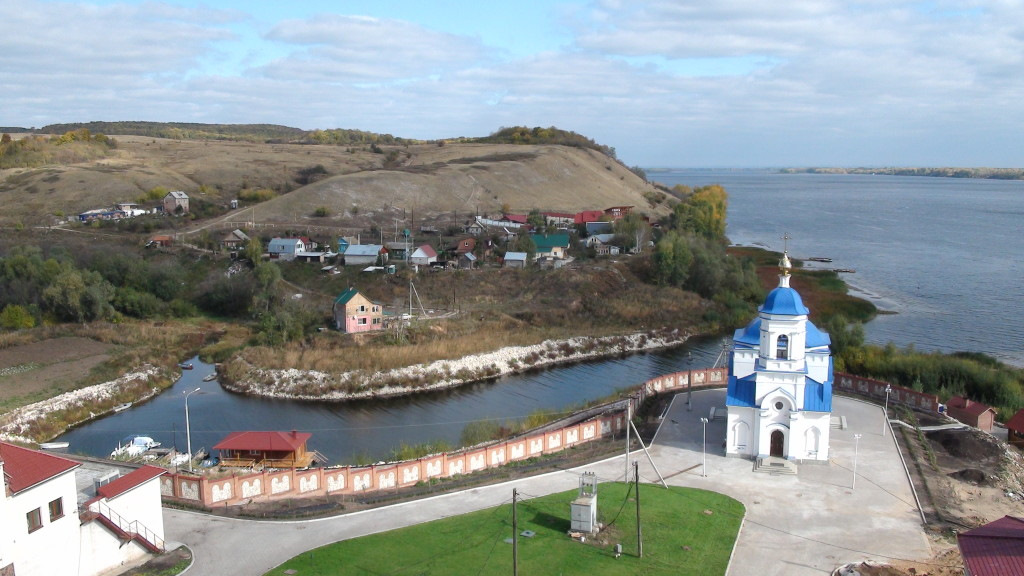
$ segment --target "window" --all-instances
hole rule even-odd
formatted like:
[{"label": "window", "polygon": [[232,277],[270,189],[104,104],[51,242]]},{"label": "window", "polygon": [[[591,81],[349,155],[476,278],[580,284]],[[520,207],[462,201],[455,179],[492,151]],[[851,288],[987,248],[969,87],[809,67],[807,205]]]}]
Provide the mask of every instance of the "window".
[{"label": "window", "polygon": [[774,404],[774,408],[777,410],[781,411],[784,407],[784,403],[780,401],[776,401]]},{"label": "window", "polygon": [[366,311],[366,309],[365,305],[362,305],[362,304],[358,306],[357,311],[361,313]]},{"label": "window", "polygon": [[57,498],[49,503],[50,523],[64,516],[63,509],[63,504],[61,498]]},{"label": "window", "polygon": [[357,325],[362,326],[366,325],[367,323],[367,318],[365,317],[359,317],[357,321]]},{"label": "window", "polygon": [[372,324],[377,325],[381,324],[381,318],[373,318]]},{"label": "window", "polygon": [[30,533],[42,528],[40,509],[36,508],[26,514],[28,529],[29,534]]},{"label": "window", "polygon": [[777,359],[788,359],[788,337],[785,335],[779,335],[777,343]]}]

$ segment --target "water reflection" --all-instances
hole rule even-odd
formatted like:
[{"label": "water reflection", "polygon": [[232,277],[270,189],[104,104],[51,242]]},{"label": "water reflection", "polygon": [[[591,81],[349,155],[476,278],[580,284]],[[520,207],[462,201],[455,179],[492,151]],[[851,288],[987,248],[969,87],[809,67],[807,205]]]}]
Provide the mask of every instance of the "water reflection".
[{"label": "water reflection", "polygon": [[209,449],[231,432],[243,430],[295,430],[313,433],[309,446],[326,456],[331,464],[353,463],[356,459],[385,460],[401,444],[413,445],[439,440],[458,447],[463,429],[468,423],[481,420],[512,421],[537,412],[561,413],[664,373],[713,365],[721,349],[721,338],[700,338],[673,349],[556,367],[448,390],[395,398],[344,403],[273,400],[225,392],[217,383],[201,381],[214,368],[193,357],[194,370],[184,370],[181,378],[169,389],[152,400],[69,431],[57,440],[70,442],[72,451],[97,456],[108,456],[118,440],[130,434],[147,434],[166,446],[185,451],[185,393],[201,388],[188,399],[192,449]]}]

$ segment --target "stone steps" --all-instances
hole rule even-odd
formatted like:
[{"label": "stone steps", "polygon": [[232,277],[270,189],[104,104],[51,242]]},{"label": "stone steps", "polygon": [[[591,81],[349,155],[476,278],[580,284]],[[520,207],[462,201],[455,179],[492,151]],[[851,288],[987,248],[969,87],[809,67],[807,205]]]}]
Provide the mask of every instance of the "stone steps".
[{"label": "stone steps", "polygon": [[754,472],[766,473],[776,475],[795,475],[799,472],[797,464],[786,459],[775,457],[760,457],[756,459],[754,466]]}]

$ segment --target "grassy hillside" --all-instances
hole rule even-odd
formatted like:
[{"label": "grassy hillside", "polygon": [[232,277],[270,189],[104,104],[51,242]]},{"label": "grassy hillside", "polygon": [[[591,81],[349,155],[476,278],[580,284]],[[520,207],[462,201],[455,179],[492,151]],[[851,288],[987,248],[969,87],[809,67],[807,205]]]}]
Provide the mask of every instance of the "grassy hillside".
[{"label": "grassy hillside", "polygon": [[[391,228],[395,218],[472,212],[493,213],[505,205],[522,212],[534,208],[569,211],[604,208],[615,205],[633,205],[655,216],[666,212],[662,193],[635,175],[620,163],[596,150],[571,146],[453,143],[437,144],[345,146],[240,142],[211,140],[176,140],[139,136],[115,136],[118,147],[102,158],[75,163],[0,170],[0,200],[6,208],[0,216],[0,227],[50,225],[62,217],[124,201],[136,201],[152,188],[182,189],[198,200],[224,206],[244,190],[270,189],[279,196],[244,215],[257,221],[300,226],[344,226],[364,229],[368,224]],[[327,217],[313,217],[318,207],[326,208]]]}]

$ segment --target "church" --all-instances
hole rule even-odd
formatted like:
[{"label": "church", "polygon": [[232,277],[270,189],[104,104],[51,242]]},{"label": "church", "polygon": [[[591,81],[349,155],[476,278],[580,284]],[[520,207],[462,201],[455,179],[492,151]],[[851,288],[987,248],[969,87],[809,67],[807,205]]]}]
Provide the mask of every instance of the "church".
[{"label": "church", "polygon": [[785,251],[780,262],[779,286],[769,293],[757,316],[749,325],[736,331],[731,353],[726,405],[728,414],[726,446],[726,455],[756,459],[770,456],[798,462],[828,462],[832,398],[833,371],[829,336],[808,320],[808,312],[798,292],[789,286],[791,263]]}]

